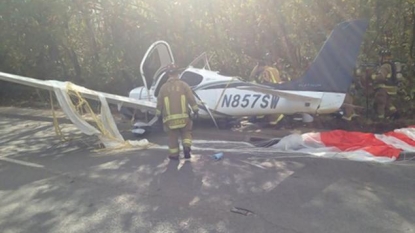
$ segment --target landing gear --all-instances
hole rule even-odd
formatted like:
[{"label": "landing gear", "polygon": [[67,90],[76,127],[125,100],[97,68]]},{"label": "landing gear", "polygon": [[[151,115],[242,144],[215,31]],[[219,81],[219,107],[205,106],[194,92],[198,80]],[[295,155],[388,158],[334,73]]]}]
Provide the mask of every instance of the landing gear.
[{"label": "landing gear", "polygon": [[151,119],[149,122],[145,121],[136,121],[133,126],[133,128],[131,131],[135,137],[142,137],[147,135],[151,133],[157,133],[163,130],[163,127],[162,122],[160,117],[157,117],[153,115],[148,115],[148,118]]},{"label": "landing gear", "polygon": [[230,127],[231,128],[241,128],[242,126],[241,121],[239,120],[232,120],[228,122],[228,124]]},{"label": "landing gear", "polygon": [[343,110],[341,109],[338,111],[330,114],[333,118],[338,119],[342,119],[345,114]]},{"label": "landing gear", "polygon": [[131,130],[132,134],[136,137],[142,137],[147,135],[152,132],[152,127],[147,123],[139,121],[140,122],[136,122],[133,126],[133,129]]},{"label": "landing gear", "polygon": [[241,120],[237,119],[225,119],[217,121],[220,130],[221,129],[228,130],[234,128],[240,128],[241,126]]}]

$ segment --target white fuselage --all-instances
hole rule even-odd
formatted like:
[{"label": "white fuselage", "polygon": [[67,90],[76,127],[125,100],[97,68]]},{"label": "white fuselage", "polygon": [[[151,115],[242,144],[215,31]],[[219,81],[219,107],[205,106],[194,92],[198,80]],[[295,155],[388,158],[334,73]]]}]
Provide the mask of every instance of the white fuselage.
[{"label": "white fuselage", "polygon": [[[298,94],[311,97],[309,100],[297,100],[269,94],[262,94],[255,91],[237,89],[236,86],[250,84],[240,80],[236,77],[223,76],[213,71],[201,69],[189,68],[181,74],[181,79],[189,84],[193,84],[186,77],[186,72],[203,77],[196,84],[190,86],[209,109],[216,118],[225,118],[264,115],[280,113],[285,114],[305,113],[314,114],[326,114],[336,112],[342,105],[346,95],[342,93],[310,92],[312,91],[281,91],[279,92]],[[157,84],[151,86],[150,91],[143,87],[139,87],[134,89],[130,92],[129,97],[136,99],[156,102],[158,98],[154,95]],[[200,111],[200,116],[204,118],[209,118],[208,113],[202,109]]]}]

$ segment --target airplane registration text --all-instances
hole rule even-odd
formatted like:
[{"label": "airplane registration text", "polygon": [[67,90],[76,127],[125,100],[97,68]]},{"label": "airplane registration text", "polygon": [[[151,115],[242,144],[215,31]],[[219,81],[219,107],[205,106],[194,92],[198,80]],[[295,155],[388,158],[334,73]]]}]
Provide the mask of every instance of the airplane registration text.
[{"label": "airplane registration text", "polygon": [[275,109],[277,105],[279,100],[278,96],[269,95],[253,94],[246,94],[242,95],[238,94],[225,94],[222,100],[222,102],[221,106],[224,107],[231,107],[235,108],[239,107],[246,108],[254,108],[259,106],[259,107],[264,109],[268,108]]}]

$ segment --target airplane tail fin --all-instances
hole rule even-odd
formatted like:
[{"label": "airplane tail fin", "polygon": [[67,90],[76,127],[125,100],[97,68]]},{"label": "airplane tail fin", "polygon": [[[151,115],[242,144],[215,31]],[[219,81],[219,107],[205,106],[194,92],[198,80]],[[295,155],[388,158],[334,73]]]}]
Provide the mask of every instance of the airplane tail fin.
[{"label": "airplane tail fin", "polygon": [[338,24],[333,30],[309,68],[302,77],[293,81],[278,86],[278,89],[292,90],[313,91],[347,93],[350,86],[353,80],[353,73],[365,32],[368,26],[368,22],[365,20],[352,20]]}]

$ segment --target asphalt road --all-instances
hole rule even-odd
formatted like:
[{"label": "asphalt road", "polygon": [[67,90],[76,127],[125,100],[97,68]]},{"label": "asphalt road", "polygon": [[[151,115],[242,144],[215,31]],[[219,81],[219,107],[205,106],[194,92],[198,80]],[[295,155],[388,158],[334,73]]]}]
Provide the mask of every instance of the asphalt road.
[{"label": "asphalt road", "polygon": [[[0,232],[6,233],[87,232],[244,232],[318,233],[333,232],[339,233],[362,232],[368,233],[415,232],[415,162],[403,161],[385,165],[341,160],[316,158],[300,155],[288,155],[266,152],[250,147],[245,143],[230,142],[224,143],[206,141],[202,133],[195,133],[195,147],[193,160],[185,162],[173,162],[166,159],[165,135],[154,135],[148,140],[158,144],[158,148],[130,151],[94,151],[96,140],[92,137],[81,135],[68,124],[63,124],[65,133],[72,141],[62,142],[55,136],[49,113],[27,109],[0,108]],[[224,150],[224,158],[216,162],[209,156]],[[215,140],[230,140],[229,134],[219,133]],[[232,212],[232,208],[242,208],[238,213]]]}]

